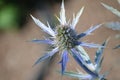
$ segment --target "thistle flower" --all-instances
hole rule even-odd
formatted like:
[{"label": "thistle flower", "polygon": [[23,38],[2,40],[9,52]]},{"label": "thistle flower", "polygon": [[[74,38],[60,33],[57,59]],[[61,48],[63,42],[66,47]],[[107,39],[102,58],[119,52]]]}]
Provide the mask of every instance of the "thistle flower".
[{"label": "thistle flower", "polygon": [[[96,55],[94,61],[94,70],[91,70],[86,64],[90,63],[88,61],[88,63],[83,60],[82,57],[81,52],[77,51],[77,49],[75,49],[75,48],[71,50],[71,54],[72,54],[74,58],[77,62],[87,73],[85,74],[81,72],[77,73],[73,72],[64,72],[64,76],[65,75],[69,76],[73,78],[77,78],[81,80],[107,80],[105,78],[108,73],[109,72],[103,73],[105,74],[100,74],[101,66],[103,59],[103,52],[104,48],[100,47],[96,52]],[[106,40],[102,45],[103,46],[105,46],[107,42]],[[86,56],[85,56],[86,58],[88,57]]]},{"label": "thistle flower", "polygon": [[[62,2],[60,14],[60,19],[58,16],[57,19],[59,20],[60,24],[53,30],[50,26],[48,22],[47,23],[48,25],[47,26],[44,24],[42,22],[31,15],[32,18],[37,25],[45,32],[50,35],[50,37],[44,40],[32,40],[32,42],[41,43],[43,43],[51,45],[54,48],[50,51],[46,53],[48,54],[43,55],[45,56],[39,58],[35,63],[36,64],[37,64],[42,61],[48,58],[49,57],[53,56],[54,54],[58,52],[62,52],[61,56],[61,60],[60,62],[62,69],[61,71],[62,73],[63,74],[65,70],[68,60],[68,53],[72,51],[70,50],[74,48],[78,49],[83,47],[80,46],[87,46],[85,47],[95,48],[102,47],[102,46],[98,44],[88,43],[80,41],[78,40],[81,38],[86,36],[87,35],[91,34],[91,32],[92,32],[101,26],[101,24],[99,25],[94,26],[89,29],[86,31],[80,34],[77,34],[75,30],[75,28],[82,13],[84,9],[84,7],[81,8],[79,12],[78,12],[76,16],[73,16],[73,19],[71,23],[67,22],[66,19],[64,6],[64,2]],[[92,65],[90,60],[89,62],[89,57],[88,55],[86,59],[85,55],[87,55],[87,54],[83,49],[82,51],[80,50],[82,53],[81,52],[84,61],[85,61],[90,64],[87,64],[88,67],[88,65],[92,68],[90,69],[94,68],[93,65],[93,63]]]}]

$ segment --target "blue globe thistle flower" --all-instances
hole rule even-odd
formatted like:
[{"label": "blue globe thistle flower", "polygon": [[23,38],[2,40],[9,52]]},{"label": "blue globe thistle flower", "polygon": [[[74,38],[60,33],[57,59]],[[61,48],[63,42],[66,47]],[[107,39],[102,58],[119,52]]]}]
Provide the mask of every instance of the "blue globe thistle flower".
[{"label": "blue globe thistle flower", "polygon": [[[88,64],[92,62],[90,60],[89,58],[89,62],[87,62],[83,59],[82,55],[83,56],[81,52],[79,50],[78,52],[76,48],[74,48],[71,50],[71,54],[72,54],[74,58],[77,62],[82,68],[83,69],[85,69],[83,70],[87,72],[88,73],[83,73],[79,71],[79,73],[71,72],[64,72],[64,75],[71,76],[69,77],[75,78],[79,78],[81,80],[106,80],[105,77],[107,76],[108,72],[104,73],[105,74],[100,74],[101,66],[103,59],[103,52],[104,48],[102,47],[101,47],[96,51],[96,55],[94,61],[94,65],[92,67]],[[108,41],[109,40],[105,41],[102,45],[102,46],[106,46],[106,45]],[[84,58],[87,58],[88,55],[84,55]],[[95,68],[92,68],[93,67]]]},{"label": "blue globe thistle flower", "polygon": [[[61,24],[57,25],[55,29],[53,30],[50,26],[48,22],[47,21],[47,26],[44,24],[42,22],[31,15],[32,18],[37,25],[45,32],[50,35],[50,37],[44,40],[32,40],[32,42],[40,43],[44,43],[52,46],[53,47],[54,47],[51,51],[47,52],[48,53],[38,59],[35,63],[36,64],[37,64],[42,61],[48,58],[49,57],[53,56],[54,54],[58,52],[62,52],[61,56],[61,60],[60,63],[62,68],[61,71],[62,75],[64,73],[68,60],[68,52],[69,54],[72,50],[74,48],[79,50],[79,48],[83,48],[80,46],[84,46],[92,48],[104,47],[98,44],[88,43],[80,41],[78,40],[81,38],[86,36],[87,35],[91,34],[91,32],[92,32],[101,26],[103,24],[97,25],[92,27],[86,31],[80,34],[77,34],[76,30],[75,32],[75,28],[84,9],[84,7],[81,8],[79,12],[78,12],[76,16],[73,16],[73,19],[71,23],[67,22],[66,19],[65,13],[64,2],[62,2],[60,14],[60,18],[56,16],[60,23]],[[92,68],[90,69],[94,68],[90,61],[89,60],[89,56],[87,56],[87,58],[83,55],[87,55],[87,54],[83,49],[82,51],[80,50],[82,53],[83,60],[84,60],[90,64],[88,65]],[[75,51],[74,54],[76,54]]]}]

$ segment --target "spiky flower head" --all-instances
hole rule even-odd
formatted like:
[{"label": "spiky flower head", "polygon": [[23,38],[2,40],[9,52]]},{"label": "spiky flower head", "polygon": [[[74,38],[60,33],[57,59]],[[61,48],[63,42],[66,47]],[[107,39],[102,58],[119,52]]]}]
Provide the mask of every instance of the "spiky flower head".
[{"label": "spiky flower head", "polygon": [[57,27],[53,30],[50,26],[48,22],[47,24],[48,24],[47,26],[44,24],[42,22],[31,15],[32,18],[37,25],[45,32],[50,35],[50,37],[44,40],[32,40],[32,42],[41,43],[45,43],[50,45],[53,46],[53,49],[46,54],[42,57],[41,57],[34,63],[36,64],[48,58],[49,57],[53,56],[54,54],[58,52],[62,52],[61,61],[60,61],[62,69],[61,71],[62,73],[63,74],[65,70],[66,65],[68,61],[68,52],[70,53],[72,49],[76,49],[81,52],[82,52],[81,54],[84,61],[89,62],[85,65],[87,66],[92,70],[94,70],[93,64],[91,64],[91,61],[89,61],[89,57],[82,47],[80,46],[84,46],[94,48],[103,47],[98,44],[88,43],[79,41],[79,39],[87,35],[88,35],[96,29],[100,27],[101,25],[102,24],[98,25],[92,27],[86,31],[80,34],[77,34],[75,30],[75,28],[84,9],[84,7],[81,8],[79,12],[78,12],[76,16],[73,16],[73,19],[71,23],[67,22],[66,19],[65,13],[64,2],[62,2],[60,14],[60,19],[58,16],[57,19],[59,20],[60,24],[56,26]]}]

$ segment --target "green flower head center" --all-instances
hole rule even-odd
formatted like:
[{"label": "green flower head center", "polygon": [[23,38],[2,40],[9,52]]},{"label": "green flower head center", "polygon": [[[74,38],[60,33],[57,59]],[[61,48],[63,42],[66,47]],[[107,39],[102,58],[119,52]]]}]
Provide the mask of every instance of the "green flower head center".
[{"label": "green flower head center", "polygon": [[57,34],[58,32],[57,36],[56,40],[57,38],[57,46],[61,49],[69,49],[74,47],[75,45],[76,39],[77,41],[76,36],[76,32],[68,26],[57,26]]}]

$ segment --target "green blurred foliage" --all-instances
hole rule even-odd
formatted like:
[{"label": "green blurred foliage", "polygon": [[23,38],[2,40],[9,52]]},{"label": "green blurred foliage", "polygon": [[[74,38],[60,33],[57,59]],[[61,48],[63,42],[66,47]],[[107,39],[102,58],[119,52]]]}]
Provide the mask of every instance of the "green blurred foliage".
[{"label": "green blurred foliage", "polygon": [[22,29],[24,24],[26,23],[26,17],[28,17],[28,16],[32,11],[36,9],[41,10],[48,10],[46,9],[45,9],[47,5],[47,8],[49,8],[51,4],[52,7],[54,2],[54,4],[57,2],[61,2],[61,0],[0,0],[0,31],[7,31],[11,30]]},{"label": "green blurred foliage", "polygon": [[17,28],[18,22],[17,23],[18,19],[18,15],[19,17],[18,12],[18,8],[16,6],[12,5],[8,5],[4,7],[0,10],[0,29],[2,30],[6,30],[10,29]]}]

